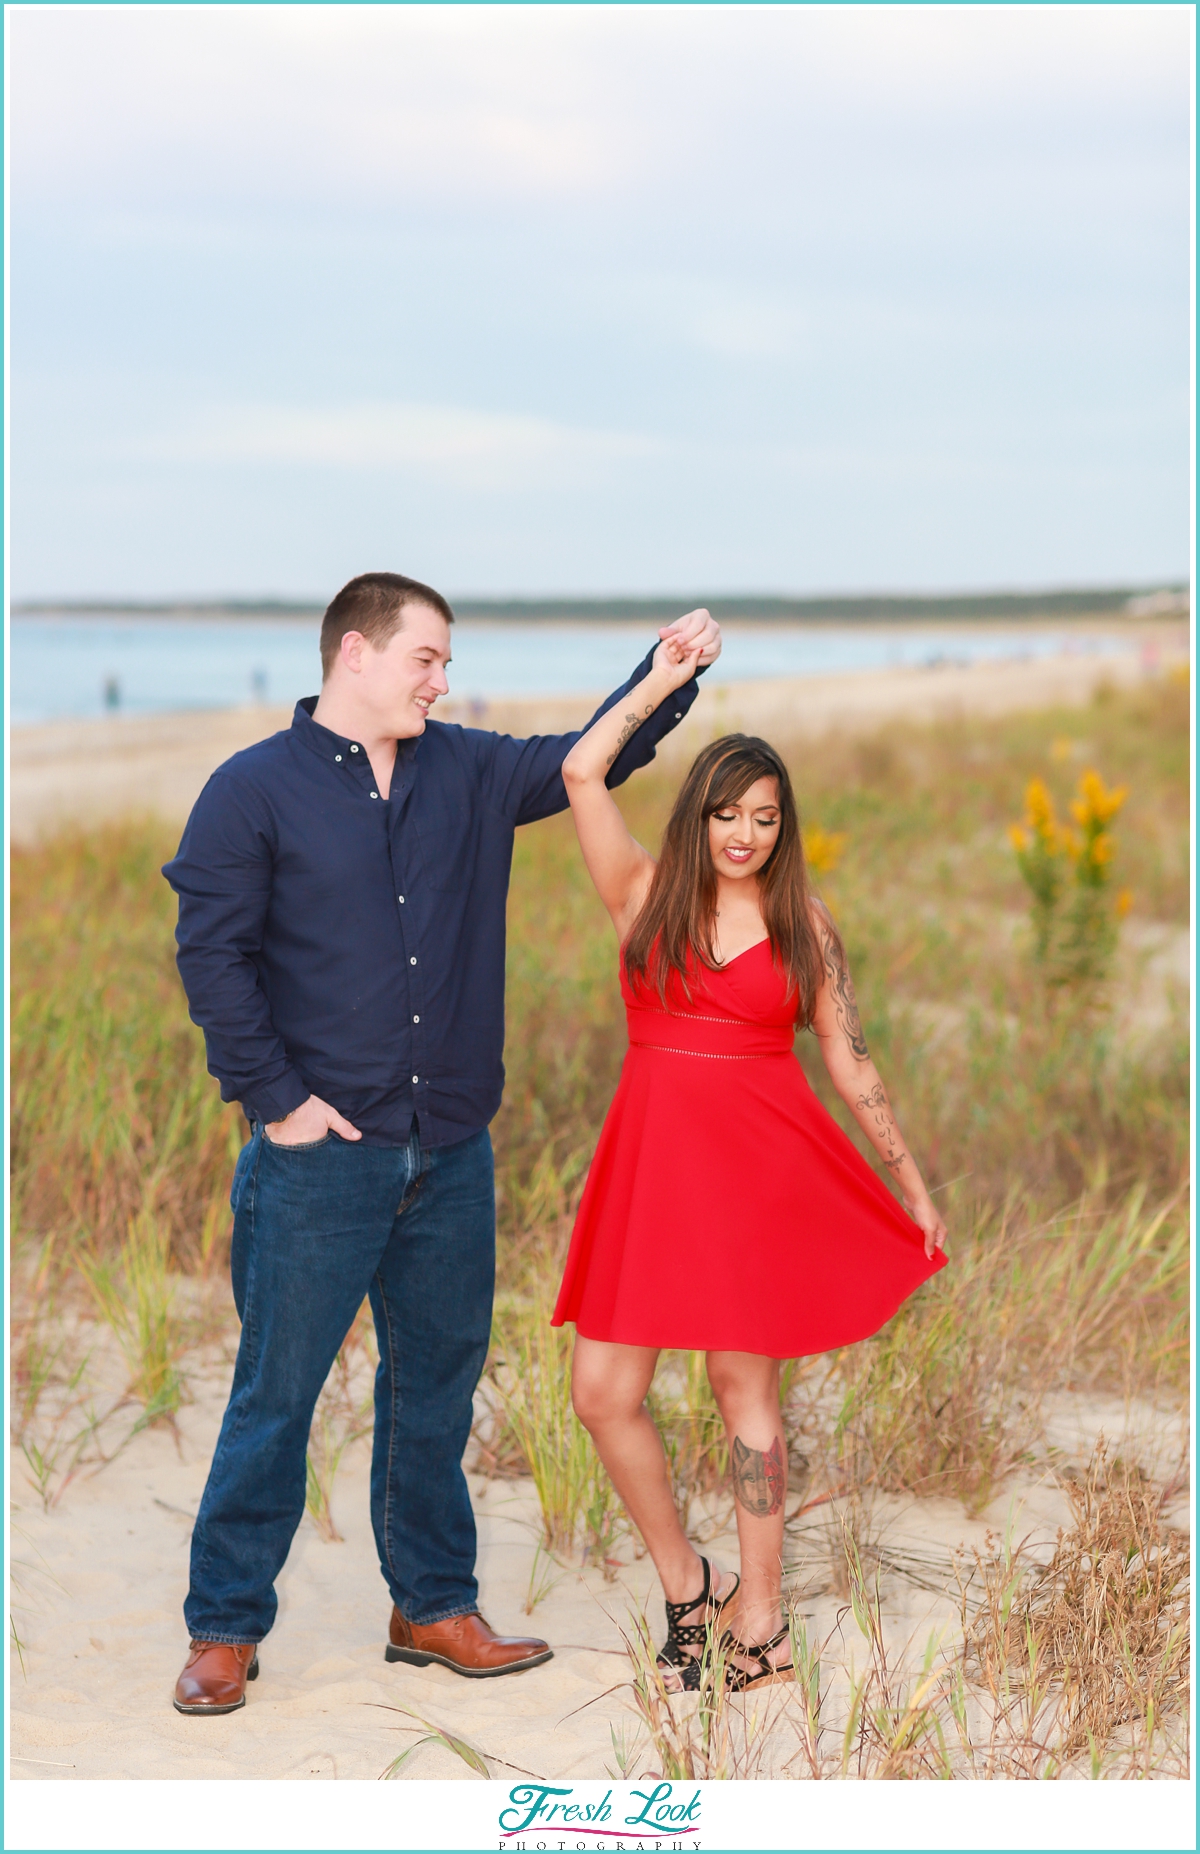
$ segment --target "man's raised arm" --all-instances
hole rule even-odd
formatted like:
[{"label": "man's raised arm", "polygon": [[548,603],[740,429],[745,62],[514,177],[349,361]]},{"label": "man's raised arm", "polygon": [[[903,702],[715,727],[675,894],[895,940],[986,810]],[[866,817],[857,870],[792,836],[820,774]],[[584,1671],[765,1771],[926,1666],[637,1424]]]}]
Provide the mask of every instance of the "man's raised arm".
[{"label": "man's raised arm", "polygon": [[[626,682],[601,704],[582,729],[565,734],[517,740],[501,736],[491,770],[497,805],[518,824],[528,823],[566,809],[568,801],[561,773],[562,762],[576,741],[599,717],[621,702],[629,702],[629,736],[606,777],[606,784],[613,789],[654,758],[657,744],[683,720],[699,692],[695,676],[646,717],[636,702],[636,687],[648,675],[654,653],[651,649]],[[660,638],[675,637],[690,645],[702,638],[698,675],[716,659],[721,650],[720,626],[701,608],[660,629]]]},{"label": "man's raised arm", "polygon": [[266,1124],[285,1118],[307,1099],[311,1092],[289,1060],[282,1039],[273,1026],[253,956],[260,949],[270,892],[273,834],[270,819],[237,781],[219,772],[211,777],[192,810],[177,855],[161,871],[179,897],[177,961],[193,1020],[205,1033],[208,1071],[220,1081],[222,1100],[241,1102],[248,1117]]}]

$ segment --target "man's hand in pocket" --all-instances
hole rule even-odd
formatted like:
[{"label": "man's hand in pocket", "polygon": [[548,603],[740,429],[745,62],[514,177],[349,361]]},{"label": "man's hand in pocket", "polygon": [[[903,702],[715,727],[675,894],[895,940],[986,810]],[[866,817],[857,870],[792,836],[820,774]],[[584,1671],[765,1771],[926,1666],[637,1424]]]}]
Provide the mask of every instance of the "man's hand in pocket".
[{"label": "man's hand in pocket", "polygon": [[361,1138],[360,1132],[330,1105],[315,1095],[310,1095],[304,1103],[283,1119],[266,1125],[264,1131],[269,1141],[276,1146],[294,1146],[319,1143],[332,1130],[345,1140],[356,1141]]}]

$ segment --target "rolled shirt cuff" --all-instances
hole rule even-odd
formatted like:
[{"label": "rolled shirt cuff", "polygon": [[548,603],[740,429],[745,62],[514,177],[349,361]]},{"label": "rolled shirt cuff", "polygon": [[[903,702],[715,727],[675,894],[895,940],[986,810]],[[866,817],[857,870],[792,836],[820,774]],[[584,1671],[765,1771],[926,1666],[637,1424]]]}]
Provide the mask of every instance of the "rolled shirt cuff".
[{"label": "rolled shirt cuff", "polygon": [[269,1084],[255,1087],[252,1093],[242,1096],[242,1105],[248,1119],[265,1125],[283,1119],[306,1101],[312,1092],[295,1070],[290,1070]]}]

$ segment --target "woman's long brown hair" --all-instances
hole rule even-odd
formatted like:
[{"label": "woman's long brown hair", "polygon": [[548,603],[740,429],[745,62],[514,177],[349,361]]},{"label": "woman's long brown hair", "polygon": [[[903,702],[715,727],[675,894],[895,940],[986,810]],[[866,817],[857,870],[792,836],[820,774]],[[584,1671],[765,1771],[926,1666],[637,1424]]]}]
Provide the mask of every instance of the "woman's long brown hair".
[{"label": "woman's long brown hair", "polygon": [[699,965],[717,969],[713,946],[717,883],[709,842],[709,817],[737,801],[760,778],[776,782],[781,825],[775,847],[758,876],[761,909],[775,961],[799,993],[797,1019],[803,1027],[809,1025],[824,976],[822,947],[811,917],[809,884],[796,805],[789,774],[776,750],[759,738],[734,733],[712,742],[695,759],[675,801],[647,898],[624,944],[625,967],[630,979],[652,982],[665,1005],[671,974],[677,974],[688,996],[688,975]]}]

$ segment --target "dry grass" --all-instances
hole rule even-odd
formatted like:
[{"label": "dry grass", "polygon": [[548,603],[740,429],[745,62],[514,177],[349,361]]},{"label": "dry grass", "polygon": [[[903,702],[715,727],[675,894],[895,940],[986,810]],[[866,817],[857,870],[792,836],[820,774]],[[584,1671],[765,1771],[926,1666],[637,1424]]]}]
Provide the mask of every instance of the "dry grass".
[{"label": "dry grass", "polygon": [[1187,1774],[1189,1553],[1186,1539],[1162,1517],[1172,1489],[1153,1488],[1139,1469],[1110,1458],[1102,1442],[1085,1468],[1063,1482],[1073,1514],[1048,1557],[993,1536],[956,1568],[961,1627],[933,1629],[921,1646],[895,1642],[887,1620],[879,1549],[859,1529],[862,1513],[843,1509],[834,1530],[832,1584],[844,1590],[844,1606],[824,1640],[812,1637],[796,1600],[790,1605],[791,1681],[739,1696],[723,1690],[721,1644],[711,1642],[700,1696],[684,1699],[668,1695],[654,1663],[653,1637],[644,1616],[635,1612],[627,1638],[633,1706],[642,1730],[619,1747],[618,1773],[708,1779],[800,1776],[812,1780],[960,1780],[1181,1777]]},{"label": "dry grass", "polygon": [[[1055,1776],[1085,1758],[1094,1777],[1116,1765],[1122,1775],[1150,1775],[1164,1757],[1180,1769],[1185,1759],[1190,1659],[1190,1551],[1188,1538],[1163,1517],[1175,1488],[1154,1487],[1137,1464],[1112,1459],[1102,1443],[1084,1470],[1063,1479],[1073,1515],[1045,1564],[1018,1547],[976,1556],[971,1575],[963,1584],[963,1665],[983,1695],[989,1738],[969,1741],[975,1775]],[[1005,1771],[993,1768],[1003,1756]]]},{"label": "dry grass", "polygon": [[170,1417],[179,1406],[184,1388],[179,1362],[181,1352],[180,1327],[168,1265],[169,1238],[166,1230],[148,1207],[130,1218],[124,1242],[115,1258],[83,1251],[78,1262],[101,1318],[112,1328],[130,1371],[128,1394],[143,1405],[147,1423]]},{"label": "dry grass", "polygon": [[580,1542],[585,1558],[611,1572],[615,1561],[610,1557],[619,1532],[625,1531],[620,1505],[588,1436],[572,1413],[570,1381],[572,1334],[550,1326],[551,1302],[544,1300],[510,1310],[497,1320],[489,1376],[499,1420],[491,1426],[488,1450],[492,1461],[506,1460],[512,1469],[532,1477],[541,1506],[545,1546],[552,1551],[568,1552]]},{"label": "dry grass", "polygon": [[223,1106],[205,1068],[203,1043],[188,1019],[173,963],[173,899],[157,869],[174,846],[161,824],[143,820],[89,835],[73,832],[13,857],[12,1208],[19,1240],[32,1232],[54,1236],[64,1260],[75,1247],[111,1257],[125,1241],[131,1219],[151,1215],[166,1233],[175,1267],[192,1272],[228,1229],[228,1175],[242,1140],[240,1113]]},{"label": "dry grass", "polygon": [[911,1299],[879,1335],[842,1355],[836,1377],[842,1398],[833,1432],[831,1477],[840,1481],[927,1494],[953,1494],[977,1511],[1038,1443],[1041,1403],[1048,1391],[1116,1383],[1126,1391],[1182,1393],[1187,1382],[1189,1246],[1187,1212],[1178,1201],[1148,1208],[1141,1185],[1115,1206],[1085,1198],[1054,1217],[1042,1219],[1018,1200],[979,1216],[973,1227],[960,1228],[951,1269]]}]

